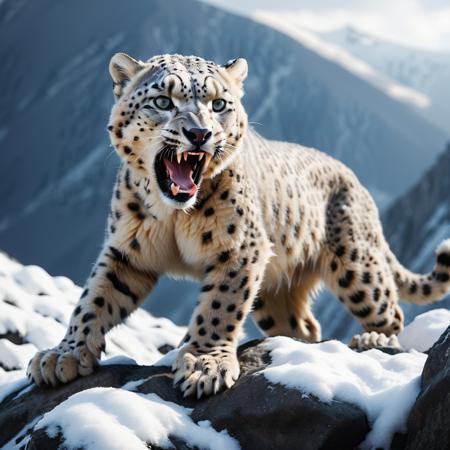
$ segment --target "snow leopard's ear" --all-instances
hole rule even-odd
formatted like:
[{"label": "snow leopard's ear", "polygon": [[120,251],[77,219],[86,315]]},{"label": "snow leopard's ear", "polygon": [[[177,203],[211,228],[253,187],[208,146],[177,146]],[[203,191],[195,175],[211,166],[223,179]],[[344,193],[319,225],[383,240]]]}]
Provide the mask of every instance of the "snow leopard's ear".
[{"label": "snow leopard's ear", "polygon": [[111,59],[109,66],[109,70],[113,81],[113,90],[117,99],[122,95],[123,90],[126,85],[134,75],[144,68],[144,64],[141,62],[136,60],[128,55],[124,53],[116,53]]},{"label": "snow leopard's ear", "polygon": [[238,58],[233,60],[228,61],[223,67],[224,67],[229,77],[242,89],[244,80],[246,79],[248,72],[248,65],[246,59],[242,58]]}]

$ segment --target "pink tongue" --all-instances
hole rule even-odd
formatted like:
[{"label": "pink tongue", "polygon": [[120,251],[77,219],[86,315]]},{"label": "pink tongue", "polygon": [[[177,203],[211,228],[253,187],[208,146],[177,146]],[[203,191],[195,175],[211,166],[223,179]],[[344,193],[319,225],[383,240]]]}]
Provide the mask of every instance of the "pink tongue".
[{"label": "pink tongue", "polygon": [[182,190],[186,191],[190,191],[195,185],[192,178],[192,174],[193,172],[190,165],[182,159],[179,164],[176,162],[172,162],[166,159],[164,161],[168,170],[169,170],[170,177],[174,183],[176,183]]}]

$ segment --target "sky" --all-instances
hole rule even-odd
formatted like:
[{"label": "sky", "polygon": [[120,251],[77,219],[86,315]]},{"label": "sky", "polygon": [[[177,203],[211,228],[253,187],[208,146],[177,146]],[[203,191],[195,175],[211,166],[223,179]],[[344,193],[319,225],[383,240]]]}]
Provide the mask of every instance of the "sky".
[{"label": "sky", "polygon": [[259,11],[269,11],[282,16],[287,20],[316,32],[326,32],[347,26],[351,26],[356,29],[393,42],[411,47],[420,48],[429,50],[450,52],[450,0],[296,0],[203,0],[207,2],[245,15],[250,15]]}]

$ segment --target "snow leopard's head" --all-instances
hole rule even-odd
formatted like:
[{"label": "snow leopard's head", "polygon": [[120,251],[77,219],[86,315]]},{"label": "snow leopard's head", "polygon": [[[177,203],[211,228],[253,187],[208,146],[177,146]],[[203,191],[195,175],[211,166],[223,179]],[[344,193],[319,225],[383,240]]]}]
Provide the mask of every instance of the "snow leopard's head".
[{"label": "snow leopard's head", "polygon": [[183,209],[193,206],[203,178],[214,176],[225,168],[238,149],[247,126],[247,117],[241,102],[243,91],[243,82],[247,74],[247,62],[240,57],[222,66],[195,56],[166,55],[153,57],[146,62],[138,61],[123,53],[118,53],[111,59],[110,68],[116,100],[108,127],[112,143],[120,156],[139,174],[150,179],[157,187],[164,202],[175,208]]}]

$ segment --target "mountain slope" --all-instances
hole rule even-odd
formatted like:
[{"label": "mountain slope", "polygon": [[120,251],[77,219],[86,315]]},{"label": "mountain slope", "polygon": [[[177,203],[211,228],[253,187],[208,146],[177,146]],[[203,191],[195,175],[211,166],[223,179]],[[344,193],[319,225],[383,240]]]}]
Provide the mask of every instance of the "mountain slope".
[{"label": "mountain slope", "polygon": [[406,47],[383,40],[359,31],[351,27],[346,27],[320,36],[324,39],[345,49],[353,55],[368,63],[372,67],[396,81],[419,91],[426,95],[429,100],[430,105],[422,110],[424,116],[443,128],[450,132],[450,92],[448,88],[450,84],[450,54],[415,49]]},{"label": "mountain slope", "polygon": [[[284,35],[249,19],[238,17],[192,0],[136,0],[133,5],[117,0],[99,0],[61,1],[4,0],[0,5],[0,83],[0,185],[2,213],[0,217],[0,247],[27,263],[38,263],[53,273],[68,275],[78,283],[84,281],[100,247],[117,160],[110,147],[105,129],[113,99],[107,66],[112,53],[121,50],[143,59],[158,53],[171,52],[200,55],[221,62],[240,55],[248,58],[250,69],[245,101],[251,121],[260,133],[268,137],[298,142],[323,149],[348,164],[379,199],[390,198],[404,191],[433,159],[445,138],[442,132],[426,123],[422,118],[362,80]],[[167,280],[153,296],[154,303],[166,299]],[[163,301],[159,306],[161,313],[183,309],[179,302],[171,308]],[[195,297],[196,288],[190,285],[183,290],[183,299]],[[186,311],[179,314],[186,320],[192,304],[187,300]],[[170,302],[177,303],[177,296],[170,296]]]},{"label": "mountain slope", "polygon": [[[450,187],[450,144],[433,165],[424,175],[416,185],[394,203],[383,215],[384,232],[392,249],[402,263],[411,270],[421,273],[428,273],[434,265],[435,259],[435,250],[439,243],[450,237],[450,203],[449,199]],[[315,305],[315,312],[322,324],[328,324],[325,328],[327,337],[350,338],[360,328],[334,297],[324,292]],[[437,308],[445,308],[450,309],[450,295],[442,301],[434,304],[421,306],[400,302],[405,315],[405,320],[408,324],[416,315]]]},{"label": "mountain slope", "polygon": [[[424,175],[419,183],[387,210],[384,216],[384,226],[390,245],[401,261],[406,263],[414,271],[423,273],[428,271],[434,266],[435,250],[441,241],[450,237],[450,144],[444,153],[440,155],[434,166]],[[404,310],[409,320],[420,311],[438,308],[450,308],[450,295],[445,301],[419,309],[414,305],[405,305]]]}]

